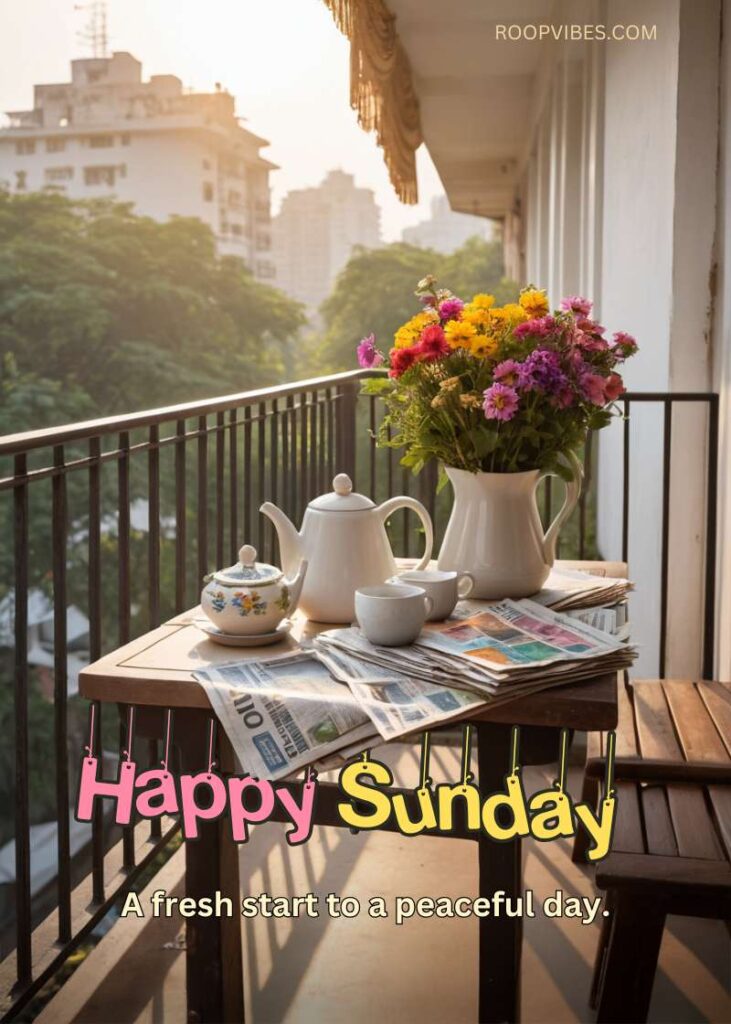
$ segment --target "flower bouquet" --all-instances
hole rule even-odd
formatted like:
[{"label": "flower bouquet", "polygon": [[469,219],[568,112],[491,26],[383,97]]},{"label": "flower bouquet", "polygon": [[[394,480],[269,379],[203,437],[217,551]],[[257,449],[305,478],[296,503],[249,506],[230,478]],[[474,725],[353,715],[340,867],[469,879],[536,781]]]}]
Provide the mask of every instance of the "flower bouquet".
[{"label": "flower bouquet", "polygon": [[[363,368],[387,365],[388,374],[364,381],[364,392],[381,396],[388,407],[378,434],[379,444],[406,449],[401,463],[418,473],[431,458],[439,461],[454,486],[456,500],[439,559],[440,568],[467,570],[478,576],[478,597],[524,596],[538,590],[550,570],[558,531],[578,500],[582,471],[576,453],[583,447],[588,432],[608,425],[624,386],[617,368],[638,349],[634,338],[622,331],[607,339],[605,329],[591,317],[592,303],[578,296],[565,298],[552,313],[545,292],[529,285],[514,303],[497,306],[492,295],[478,293],[468,303],[441,288],[431,275],[419,282],[416,293],[423,308],[397,330],[387,361],[371,334],[358,345],[358,361]],[[562,509],[544,537],[534,494],[541,477],[555,473],[567,482],[567,497]]]}]

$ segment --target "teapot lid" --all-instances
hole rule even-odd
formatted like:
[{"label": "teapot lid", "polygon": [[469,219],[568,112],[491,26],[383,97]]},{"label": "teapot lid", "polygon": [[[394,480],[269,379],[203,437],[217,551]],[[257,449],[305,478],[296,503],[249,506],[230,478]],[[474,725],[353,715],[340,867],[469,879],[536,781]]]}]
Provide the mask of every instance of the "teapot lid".
[{"label": "teapot lid", "polygon": [[273,583],[282,577],[282,571],[278,568],[269,564],[256,562],[256,549],[250,545],[244,545],[239,551],[239,562],[230,567],[213,573],[212,578],[216,581],[229,586]]},{"label": "teapot lid", "polygon": [[352,491],[352,481],[347,474],[342,473],[336,475],[333,480],[333,490],[311,501],[308,507],[324,511],[349,511],[370,509],[375,507],[375,503],[369,498],[361,494]]}]

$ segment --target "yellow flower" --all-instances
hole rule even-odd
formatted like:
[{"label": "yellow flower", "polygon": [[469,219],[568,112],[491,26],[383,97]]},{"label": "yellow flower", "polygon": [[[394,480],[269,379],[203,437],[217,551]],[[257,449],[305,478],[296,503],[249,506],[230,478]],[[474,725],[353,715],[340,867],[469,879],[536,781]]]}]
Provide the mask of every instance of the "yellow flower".
[{"label": "yellow flower", "polygon": [[545,290],[541,290],[532,288],[527,288],[520,293],[519,304],[531,318],[545,316],[549,311],[549,305]]},{"label": "yellow flower", "polygon": [[418,342],[421,333],[425,326],[438,320],[438,313],[433,310],[426,310],[417,314],[404,324],[395,332],[394,339],[395,348],[401,348],[410,347]]},{"label": "yellow flower", "polygon": [[462,406],[466,408],[479,408],[482,403],[479,394],[472,392],[473,393],[462,394],[459,396],[459,400]]},{"label": "yellow flower", "polygon": [[470,346],[472,354],[481,357],[485,357],[493,355],[498,346],[497,340],[492,335],[477,335],[472,341]]},{"label": "yellow flower", "polygon": [[489,325],[491,321],[491,312],[485,307],[477,307],[472,304],[464,307],[462,314],[462,319],[470,323],[477,328],[481,327],[485,327]]},{"label": "yellow flower", "polygon": [[484,293],[480,293],[474,296],[470,304],[473,307],[479,308],[487,310],[494,306],[495,301],[495,297],[492,295]]},{"label": "yellow flower", "polygon": [[453,390],[460,385],[460,376],[454,376],[453,377],[447,378],[442,381],[439,386],[444,391],[449,391]]},{"label": "yellow flower", "polygon": [[463,320],[449,320],[444,328],[446,338],[451,348],[469,348],[473,338],[476,336],[476,329],[470,322]]},{"label": "yellow flower", "polygon": [[440,408],[445,404],[446,400],[445,396],[442,394],[438,394],[432,399],[430,404],[432,408]]},{"label": "yellow flower", "polygon": [[514,303],[499,307],[493,308],[490,312],[494,326],[510,325],[514,325],[522,322],[528,319],[528,315],[523,307]]}]

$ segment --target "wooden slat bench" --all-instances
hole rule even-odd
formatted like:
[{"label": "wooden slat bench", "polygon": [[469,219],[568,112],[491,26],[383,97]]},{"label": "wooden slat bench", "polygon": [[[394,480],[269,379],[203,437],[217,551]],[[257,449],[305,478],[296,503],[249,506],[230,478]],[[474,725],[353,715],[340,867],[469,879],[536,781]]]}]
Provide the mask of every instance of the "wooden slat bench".
[{"label": "wooden slat bench", "polygon": [[[618,814],[609,857],[597,865],[596,884],[607,891],[609,917],[605,918],[597,956],[590,1004],[598,1009],[598,1022],[638,1022],[646,1020],[666,914],[731,918],[731,683],[670,680],[635,681],[625,685],[619,680],[619,722],[616,734],[615,788]],[[591,733],[589,738],[582,798],[594,805],[605,769],[606,733]],[[574,846],[574,860],[583,860],[585,848],[580,840]]]}]

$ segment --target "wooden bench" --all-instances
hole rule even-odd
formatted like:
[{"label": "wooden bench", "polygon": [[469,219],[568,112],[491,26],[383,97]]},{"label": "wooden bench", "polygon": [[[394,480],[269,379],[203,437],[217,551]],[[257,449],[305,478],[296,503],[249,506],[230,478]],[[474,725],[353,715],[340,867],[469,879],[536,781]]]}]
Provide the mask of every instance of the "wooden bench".
[{"label": "wooden bench", "polygon": [[[635,681],[625,685],[619,680],[619,723],[616,732],[615,789],[618,813],[609,857],[597,865],[596,884],[607,891],[607,910],[598,949],[590,1004],[598,1010],[597,1021],[642,1021],[646,1020],[666,914],[731,919],[731,683],[670,680]],[[606,733],[593,733],[589,737],[582,798],[595,805],[605,769]],[[580,838],[574,845],[574,860],[583,860],[585,848]]]}]

